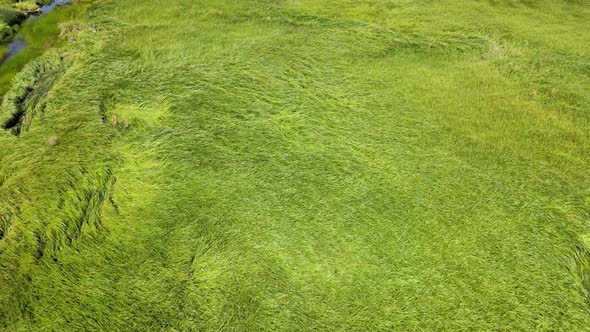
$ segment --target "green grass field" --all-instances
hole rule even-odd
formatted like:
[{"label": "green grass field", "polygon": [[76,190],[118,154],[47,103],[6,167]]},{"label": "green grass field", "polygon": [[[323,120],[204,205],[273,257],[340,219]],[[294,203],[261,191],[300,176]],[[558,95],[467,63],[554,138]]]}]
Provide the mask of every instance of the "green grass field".
[{"label": "green grass field", "polygon": [[0,331],[590,331],[590,2],[586,0],[130,0],[80,0],[60,12],[45,31],[54,38],[13,79],[0,108],[0,212]]}]

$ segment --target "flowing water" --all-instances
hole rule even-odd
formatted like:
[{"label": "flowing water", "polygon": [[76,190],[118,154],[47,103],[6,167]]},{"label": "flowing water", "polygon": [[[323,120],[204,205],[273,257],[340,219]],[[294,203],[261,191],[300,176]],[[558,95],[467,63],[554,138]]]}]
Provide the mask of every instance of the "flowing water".
[{"label": "flowing water", "polygon": [[32,18],[38,17],[43,15],[52,10],[56,8],[57,6],[65,4],[71,1],[72,0],[56,0],[51,3],[47,5],[42,6],[38,14],[32,15]]}]

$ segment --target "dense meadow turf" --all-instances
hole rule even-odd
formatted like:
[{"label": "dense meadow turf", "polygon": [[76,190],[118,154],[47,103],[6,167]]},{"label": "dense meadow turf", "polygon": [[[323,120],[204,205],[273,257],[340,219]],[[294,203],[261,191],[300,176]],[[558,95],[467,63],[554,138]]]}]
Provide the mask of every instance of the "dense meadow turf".
[{"label": "dense meadow turf", "polygon": [[63,15],[53,23],[55,42],[20,71],[5,94],[0,115],[0,233],[0,331],[180,331],[203,330],[254,331],[365,331],[370,330],[581,331],[590,329],[590,4],[587,0],[413,0],[125,0],[99,0],[74,2],[75,15]]}]

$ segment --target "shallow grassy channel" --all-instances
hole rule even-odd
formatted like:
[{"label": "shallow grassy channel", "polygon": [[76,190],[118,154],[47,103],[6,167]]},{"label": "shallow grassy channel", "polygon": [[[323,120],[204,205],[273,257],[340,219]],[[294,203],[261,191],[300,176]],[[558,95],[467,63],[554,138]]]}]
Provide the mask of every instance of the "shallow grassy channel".
[{"label": "shallow grassy channel", "polygon": [[[590,7],[588,0],[486,1],[324,0],[239,1],[221,0],[100,0],[81,1],[42,29],[52,37],[50,47],[23,66],[9,83],[0,110],[0,237],[0,331],[586,331],[590,325]],[[30,45],[42,45],[47,41],[40,37]]]}]

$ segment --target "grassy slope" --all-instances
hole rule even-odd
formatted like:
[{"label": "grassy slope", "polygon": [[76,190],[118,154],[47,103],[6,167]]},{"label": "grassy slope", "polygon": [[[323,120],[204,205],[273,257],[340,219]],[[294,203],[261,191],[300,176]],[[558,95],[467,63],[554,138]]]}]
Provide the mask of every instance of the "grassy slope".
[{"label": "grassy slope", "polygon": [[[182,1],[100,1],[84,20],[69,26],[77,42],[67,48],[69,68],[45,97],[44,110],[18,138],[7,132],[0,135],[0,279],[0,322],[9,330],[47,329],[52,330],[384,330],[583,330],[590,326],[588,271],[590,256],[585,246],[590,208],[590,123],[589,3],[585,1],[309,1]],[[53,135],[60,144],[46,144]]]}]

